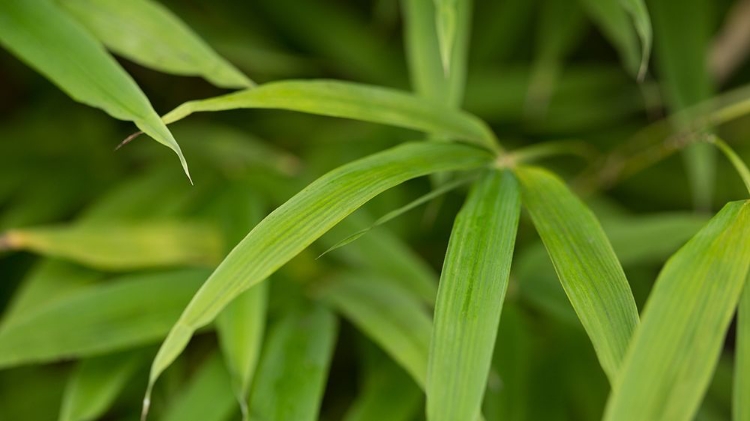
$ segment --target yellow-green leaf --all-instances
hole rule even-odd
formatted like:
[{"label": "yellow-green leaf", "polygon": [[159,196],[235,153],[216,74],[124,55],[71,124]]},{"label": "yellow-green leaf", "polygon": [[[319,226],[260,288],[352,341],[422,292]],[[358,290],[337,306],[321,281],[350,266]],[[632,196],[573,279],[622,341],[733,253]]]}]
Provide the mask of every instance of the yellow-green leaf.
[{"label": "yellow-green leaf", "polygon": [[546,170],[530,167],[521,167],[516,170],[522,189],[522,199],[549,254],[561,283],[576,312],[592,342],[600,362],[611,383],[615,381],[623,358],[632,334],[638,323],[638,313],[631,290],[622,268],[609,241],[595,216],[565,185],[561,180]]},{"label": "yellow-green leaf", "polygon": [[146,0],[129,0],[125,2],[116,0],[58,0],[65,12],[70,14],[111,50],[140,64],[162,71],[179,75],[200,76],[220,87],[229,88],[244,88],[253,86],[253,82],[215,52],[183,22],[168,9],[156,1]]},{"label": "yellow-green leaf", "polygon": [[145,133],[174,151],[178,156],[185,172],[189,176],[187,164],[178,144],[152,107],[146,97],[133,80],[105,50],[103,46],[76,21],[50,0],[5,0],[0,3],[0,43],[32,67],[49,79],[74,99],[85,104],[102,109],[115,118],[132,121]]},{"label": "yellow-green leaf", "polygon": [[737,305],[750,268],[750,205],[746,202],[733,202],[728,204],[699,232],[667,262],[659,275],[643,312],[642,322],[635,332],[607,403],[604,421],[658,420],[685,421],[693,419],[708,386],[722,349],[726,333]]},{"label": "yellow-green leaf", "polygon": [[508,283],[521,205],[518,183],[513,174],[508,171],[489,170],[474,186],[455,221],[442,271],[435,308],[434,327],[431,340],[427,378],[427,419],[433,421],[474,420],[480,415],[482,400],[486,386],[503,302]]}]

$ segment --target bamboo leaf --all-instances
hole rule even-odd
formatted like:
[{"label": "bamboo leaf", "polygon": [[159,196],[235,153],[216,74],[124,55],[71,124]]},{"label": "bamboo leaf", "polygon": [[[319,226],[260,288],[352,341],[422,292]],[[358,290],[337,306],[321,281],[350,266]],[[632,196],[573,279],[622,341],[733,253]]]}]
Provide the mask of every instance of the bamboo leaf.
[{"label": "bamboo leaf", "polygon": [[168,408],[161,421],[225,421],[229,419],[235,407],[235,401],[232,394],[230,377],[219,353],[212,353],[201,365],[185,387]]},{"label": "bamboo leaf", "polygon": [[735,367],[732,408],[733,421],[750,421],[750,402],[747,398],[750,394],[750,281],[750,274],[744,286],[740,300],[737,319],[737,327],[735,353]]},{"label": "bamboo leaf", "polygon": [[216,325],[222,352],[227,364],[244,419],[247,419],[247,397],[255,373],[265,328],[267,303],[268,299],[268,282],[262,282],[239,295],[234,301],[227,306],[217,318]]},{"label": "bamboo leaf", "polygon": [[245,88],[253,86],[253,82],[215,52],[183,22],[168,9],[157,2],[148,0],[133,0],[126,2],[114,0],[57,0],[65,11],[74,17],[106,46],[113,51],[138,63],[164,72],[189,76],[201,76],[217,86],[227,88]]},{"label": "bamboo leaf", "polygon": [[102,109],[116,119],[132,121],[145,133],[174,151],[178,156],[185,172],[189,176],[187,164],[178,144],[151,106],[148,100],[132,79],[103,48],[98,41],[50,0],[8,0],[0,3],[0,42],[9,50],[49,79],[74,99],[85,104]]},{"label": "bamboo leaf", "polygon": [[86,359],[78,363],[67,384],[65,391],[59,421],[85,421],[99,419],[109,408],[138,368],[148,361],[148,354],[140,350],[136,350]]},{"label": "bamboo leaf", "polygon": [[435,309],[434,328],[431,340],[427,381],[427,420],[474,420],[480,415],[482,400],[486,386],[503,302],[507,288],[521,205],[518,184],[512,172],[491,170],[475,184],[456,220],[451,236],[440,281]]},{"label": "bamboo leaf", "polygon": [[162,266],[185,265],[212,265],[220,260],[221,250],[221,241],[217,232],[209,226],[196,223],[169,221],[136,223],[58,226],[21,229],[8,231],[1,238],[4,246],[11,249],[31,251],[45,255],[70,260],[91,267],[106,270],[129,270]]},{"label": "bamboo leaf", "polygon": [[93,356],[146,344],[163,338],[186,304],[208,274],[205,270],[182,270],[157,274],[125,276],[107,283],[90,287],[64,298],[37,312],[31,313],[0,330],[0,367],[8,367],[22,364],[47,362],[70,358]]},{"label": "bamboo leaf", "polygon": [[495,137],[485,123],[470,114],[452,109],[434,102],[416,97],[400,91],[347,82],[327,80],[269,82],[256,88],[212,98],[184,103],[164,116],[163,121],[168,124],[182,119],[195,112],[216,111],[245,108],[281,109],[335,117],[350,118],[369,122],[380,123],[438,134],[471,142],[494,151],[499,148]]},{"label": "bamboo leaf", "polygon": [[427,360],[432,323],[424,308],[416,298],[401,288],[378,277],[364,272],[338,275],[318,291],[319,297],[334,307],[377,344],[408,372],[420,387],[424,387],[427,370]]},{"label": "bamboo leaf", "polygon": [[670,259],[661,271],[645,307],[641,324],[636,330],[607,404],[604,420],[654,420],[687,421],[693,418],[708,386],[722,349],[725,335],[732,318],[750,269],[750,205],[746,202],[733,202],[728,204],[694,237]]},{"label": "bamboo leaf", "polygon": [[329,367],[333,352],[338,326],[334,315],[320,305],[307,310],[290,312],[272,328],[265,347],[250,403],[250,409],[253,419],[281,421],[313,421],[318,419],[318,413],[324,390]]},{"label": "bamboo leaf", "polygon": [[451,58],[457,35],[458,17],[458,9],[461,4],[467,2],[467,0],[434,0],[437,35],[441,58],[445,74],[449,74],[451,70]]},{"label": "bamboo leaf", "polygon": [[470,22],[472,1],[461,1],[457,6],[455,46],[449,56],[450,70],[447,74],[444,70],[437,33],[435,6],[434,0],[401,0],[402,7],[405,23],[405,44],[412,86],[415,92],[422,97],[434,100],[455,107],[459,107],[462,101],[466,78],[466,73],[468,57],[468,40],[470,33]]},{"label": "bamboo leaf", "polygon": [[360,230],[346,237],[324,251],[318,258],[323,256],[328,253],[351,243],[362,237],[371,230],[392,220],[413,209],[473,180],[473,176],[448,182],[423,195],[407,204],[384,215],[367,227]]},{"label": "bamboo leaf", "polygon": [[[321,177],[273,212],[251,231],[245,238],[227,257],[206,282],[185,310],[163,344],[153,363],[150,379],[150,388],[161,373],[183,350],[195,330],[209,323],[237,295],[266,278],[341,220],[376,195],[409,179],[434,172],[467,169],[484,165],[490,157],[486,152],[466,146],[444,143],[413,143],[394,148],[345,165]],[[148,395],[143,407],[148,408]]]},{"label": "bamboo leaf", "polygon": [[522,166],[515,171],[521,182],[523,201],[549,254],[561,283],[568,297],[592,342],[600,362],[611,383],[615,380],[629,341],[638,322],[638,313],[630,287],[614,251],[595,216],[556,176],[542,169]]}]

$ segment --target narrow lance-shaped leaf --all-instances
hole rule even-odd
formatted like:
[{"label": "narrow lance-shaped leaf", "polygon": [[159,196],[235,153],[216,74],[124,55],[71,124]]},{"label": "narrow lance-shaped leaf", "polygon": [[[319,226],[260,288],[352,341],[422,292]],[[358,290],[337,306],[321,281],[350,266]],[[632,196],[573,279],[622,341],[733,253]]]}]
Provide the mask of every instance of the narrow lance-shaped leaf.
[{"label": "narrow lance-shaped leaf", "polygon": [[143,407],[148,410],[150,389],[163,370],[181,353],[196,330],[212,321],[220,311],[240,293],[266,278],[349,214],[378,194],[409,179],[435,172],[475,168],[488,163],[490,155],[478,149],[463,145],[443,143],[413,143],[400,146],[345,165],[321,177],[273,212],[254,228],[227,257],[206,282],[185,310],[161,347],[152,366],[149,390]]},{"label": "narrow lance-shaped leaf", "polygon": [[750,400],[746,397],[750,396],[750,273],[745,283],[739,305],[737,320],[737,338],[735,352],[735,368],[733,394],[733,421],[750,421]]},{"label": "narrow lance-shaped leaf", "polygon": [[[247,401],[250,386],[255,372],[266,323],[266,310],[268,298],[268,282],[264,281],[252,287],[235,298],[218,316],[216,322],[217,333],[222,352],[227,365],[244,420],[249,420]],[[245,183],[239,183],[227,189],[223,197],[216,202],[221,213],[220,217],[224,230],[227,248],[231,249],[242,239],[247,232],[263,218],[264,212],[263,202]]]},{"label": "narrow lance-shaped leaf", "polygon": [[318,414],[325,386],[338,328],[336,317],[322,306],[317,305],[309,310],[290,312],[271,329],[263,354],[258,375],[253,388],[250,409],[253,419],[281,421],[313,421],[318,419]]},{"label": "narrow lance-shaped leaf", "polygon": [[455,42],[458,23],[458,9],[461,3],[467,2],[470,0],[434,0],[435,8],[435,17],[440,54],[444,71],[447,75],[451,70],[451,57]]},{"label": "narrow lance-shaped leaf", "polygon": [[219,353],[213,353],[200,365],[193,376],[187,383],[184,388],[169,405],[161,421],[227,421],[232,414],[236,404],[232,394],[230,377]]},{"label": "narrow lance-shaped leaf", "polygon": [[151,106],[148,100],[132,79],[105,50],[98,41],[51,0],[8,0],[0,2],[0,43],[48,78],[74,99],[85,104],[102,109],[115,118],[132,121],[145,133],[174,151],[178,156],[185,172],[189,176],[188,167],[177,142]]},{"label": "narrow lance-shaped leaf", "polygon": [[634,76],[638,75],[641,64],[642,57],[641,48],[638,43],[638,36],[632,21],[626,10],[622,6],[622,2],[618,0],[580,0],[584,8],[595,23],[599,25],[601,31],[617,49],[625,68],[630,74]]},{"label": "narrow lance-shaped leaf", "polygon": [[163,117],[164,122],[168,124],[184,118],[194,112],[217,111],[244,108],[282,109],[336,117],[350,118],[365,121],[386,124],[433,133],[471,142],[492,150],[498,150],[499,146],[494,136],[485,123],[470,114],[447,107],[400,91],[348,82],[326,80],[310,81],[287,81],[268,83],[255,88],[212,98],[184,103]]},{"label": "narrow lance-shaped leaf", "polygon": [[171,221],[142,223],[126,223],[114,225],[81,225],[33,228],[8,231],[0,237],[0,248],[32,251],[48,256],[70,260],[91,267],[106,270],[128,270],[161,266],[186,265],[212,265],[220,260],[221,247],[220,236],[216,230],[205,224]]},{"label": "narrow lance-shaped leaf", "polygon": [[530,167],[521,167],[515,170],[521,183],[523,201],[546,248],[565,291],[593,344],[600,362],[611,383],[615,381],[623,358],[633,332],[638,323],[638,313],[631,290],[622,268],[605,234],[595,216],[556,176],[542,169]]},{"label": "narrow lance-shaped leaf", "polygon": [[468,57],[468,40],[470,32],[470,20],[472,1],[461,1],[457,8],[455,45],[449,58],[450,70],[447,74],[444,70],[436,29],[435,8],[434,0],[401,0],[402,12],[404,16],[405,44],[412,86],[415,92],[422,97],[438,101],[453,107],[458,107],[462,101],[466,76],[466,72]]},{"label": "narrow lance-shaped leaf", "polygon": [[456,220],[449,243],[439,285],[434,318],[434,328],[431,340],[427,381],[427,416],[429,421],[472,420],[479,416],[486,386],[503,302],[508,283],[521,205],[518,183],[510,171],[489,170],[474,186]]},{"label": "narrow lance-shaped leaf", "polygon": [[109,408],[139,367],[146,364],[149,355],[141,349],[82,360],[71,375],[65,390],[59,421],[86,421],[99,419]]},{"label": "narrow lance-shaped leaf", "polygon": [[131,275],[100,285],[93,286],[71,295],[22,318],[17,318],[14,323],[0,329],[0,368],[23,364],[49,362],[67,358],[94,356],[147,344],[162,339],[177,319],[180,312],[209,273],[204,270],[181,270],[171,272],[143,275]]},{"label": "narrow lance-shaped leaf", "polygon": [[414,295],[391,283],[384,281],[381,277],[363,272],[354,272],[339,275],[327,283],[318,293],[320,298],[331,305],[359,329],[377,344],[408,372],[420,387],[424,387],[427,370],[427,359],[432,322],[421,303]]},{"label": "narrow lance-shaped leaf", "polygon": [[669,260],[660,273],[645,307],[641,324],[635,332],[606,408],[604,419],[608,421],[625,420],[655,421],[659,420],[688,421],[694,417],[709,383],[723,346],[725,336],[746,281],[750,267],[750,207],[747,202],[733,202],[728,204],[694,237]]},{"label": "narrow lance-shaped leaf", "polygon": [[158,2],[149,0],[132,0],[125,2],[114,0],[58,0],[65,12],[70,14],[111,50],[140,64],[162,71],[180,75],[201,76],[217,86],[227,88],[244,88],[253,86],[253,82],[215,52],[181,20]]}]

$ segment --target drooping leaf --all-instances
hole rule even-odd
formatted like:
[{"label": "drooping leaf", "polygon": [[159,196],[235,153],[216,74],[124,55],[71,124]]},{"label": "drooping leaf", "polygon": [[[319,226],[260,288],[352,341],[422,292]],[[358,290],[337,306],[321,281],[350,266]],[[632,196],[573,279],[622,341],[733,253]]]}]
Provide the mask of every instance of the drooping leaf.
[{"label": "drooping leaf", "polygon": [[732,406],[733,414],[733,421],[750,421],[750,402],[747,398],[750,394],[750,274],[744,286],[740,300],[737,319],[737,340],[735,350],[735,365]]},{"label": "drooping leaf", "polygon": [[726,333],[743,289],[750,267],[750,206],[747,202],[733,202],[728,204],[694,237],[670,259],[661,271],[644,309],[641,324],[636,330],[607,404],[604,419],[608,421],[623,420],[659,420],[688,421],[695,415],[718,361]]},{"label": "drooping leaf", "polygon": [[254,419],[281,421],[312,421],[317,420],[338,328],[336,317],[322,306],[316,306],[308,310],[290,312],[272,327],[261,358],[260,369],[254,385],[250,405],[250,412]]},{"label": "drooping leaf", "polygon": [[220,238],[215,229],[205,224],[173,221],[126,223],[114,225],[96,224],[44,227],[13,230],[6,232],[2,237],[3,244],[6,248],[31,251],[45,255],[73,261],[91,267],[106,270],[128,270],[163,266],[186,265],[212,265],[220,260],[221,247]]},{"label": "drooping leaf", "polygon": [[230,377],[219,353],[213,353],[200,365],[195,373],[175,399],[168,407],[165,414],[160,420],[164,421],[227,421],[233,413],[236,403],[232,393]]},{"label": "drooping leaf", "polygon": [[434,327],[431,340],[427,381],[427,416],[429,421],[452,420],[474,420],[480,415],[482,400],[488,377],[503,302],[508,283],[521,205],[518,183],[511,172],[490,170],[475,184],[455,222],[442,271],[435,308]]},{"label": "drooping leaf", "polygon": [[415,296],[393,284],[365,272],[354,272],[340,275],[330,281],[318,292],[321,299],[329,303],[389,354],[391,358],[403,367],[412,377],[420,387],[424,387],[427,371],[427,360],[432,323],[425,309]]},{"label": "drooping leaf", "polygon": [[191,297],[209,274],[206,270],[182,270],[157,274],[131,275],[104,284],[92,286],[58,301],[38,312],[16,319],[14,323],[0,330],[0,367],[8,367],[22,364],[46,362],[69,358],[94,356],[114,351],[126,349],[157,341],[165,335]]},{"label": "drooping leaf", "polygon": [[530,167],[520,167],[515,171],[521,182],[523,201],[549,254],[561,283],[569,299],[591,340],[601,364],[610,381],[614,382],[632,334],[638,322],[638,313],[631,290],[622,268],[605,234],[595,216],[556,176],[542,169]]},{"label": "drooping leaf", "polygon": [[102,109],[115,118],[134,122],[140,130],[171,149],[178,155],[185,172],[189,176],[188,167],[177,142],[151,106],[148,100],[131,78],[104,49],[101,44],[72,18],[50,0],[10,0],[0,3],[0,43],[54,83],[74,99],[85,104]]},{"label": "drooping leaf", "polygon": [[438,134],[474,143],[491,150],[497,150],[498,146],[494,136],[485,123],[470,114],[399,91],[353,83],[328,80],[311,80],[309,81],[288,81],[268,83],[255,88],[208,99],[184,103],[164,116],[163,121],[168,124],[184,118],[194,112],[217,111],[244,108],[282,109],[335,117],[350,118],[370,122],[386,124]]},{"label": "drooping leaf", "polygon": [[125,3],[117,0],[57,0],[65,11],[70,14],[111,50],[138,63],[164,72],[190,76],[201,76],[217,86],[227,88],[245,88],[253,86],[253,82],[215,52],[181,20],[160,3],[149,0],[132,0]]},{"label": "drooping leaf", "polygon": [[148,362],[148,354],[141,350],[134,350],[120,353],[101,356],[83,360],[78,363],[67,384],[60,414],[59,421],[92,421],[100,418],[109,408],[138,368]]},{"label": "drooping leaf", "polygon": [[209,323],[236,296],[269,276],[342,219],[381,192],[409,179],[434,172],[467,169],[484,165],[491,156],[480,150],[467,146],[444,143],[414,143],[400,146],[345,165],[321,177],[272,213],[253,229],[227,257],[195,296],[169,334],[152,365],[150,384],[154,383],[161,373],[182,351],[196,329]]},{"label": "drooping leaf", "polygon": [[618,50],[625,67],[630,74],[642,80],[647,72],[652,40],[652,29],[649,15],[643,0],[582,0],[582,3],[592,18],[600,27],[604,35],[608,37]]}]

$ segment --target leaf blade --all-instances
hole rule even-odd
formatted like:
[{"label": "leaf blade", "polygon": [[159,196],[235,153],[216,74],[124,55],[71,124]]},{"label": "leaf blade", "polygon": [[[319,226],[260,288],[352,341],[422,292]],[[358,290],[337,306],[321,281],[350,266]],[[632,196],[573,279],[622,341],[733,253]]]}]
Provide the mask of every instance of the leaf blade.
[{"label": "leaf blade", "polygon": [[63,0],[59,2],[63,8],[96,36],[102,43],[115,52],[146,66],[162,71],[180,75],[201,76],[217,86],[227,88],[245,88],[254,86],[252,81],[214,51],[184,23],[168,9],[159,3],[148,0],[135,0],[125,3],[114,0]]},{"label": "leaf blade", "polygon": [[616,379],[618,371],[633,332],[638,322],[638,313],[631,290],[622,268],[608,240],[595,216],[556,176],[540,168],[522,167],[515,170],[521,184],[523,201],[546,248],[565,291],[593,344],[600,362],[611,383]]},{"label": "leaf blade", "polygon": [[427,416],[430,421],[465,419],[476,419],[480,415],[483,393],[486,387],[502,305],[507,287],[521,205],[518,183],[510,172],[491,170],[476,183],[456,220],[451,236],[438,290],[430,349],[427,382]]},{"label": "leaf blade", "polygon": [[724,338],[750,269],[750,240],[750,206],[744,202],[732,202],[727,205],[694,237],[669,260],[660,273],[644,310],[641,324],[634,335],[617,382],[608,401],[604,419],[608,421],[637,419],[648,420],[670,419],[676,421],[691,420],[697,410],[719,357]]},{"label": "leaf blade", "polygon": [[131,77],[126,73],[95,39],[50,1],[44,0],[27,1],[21,0],[10,0],[0,3],[0,42],[12,52],[53,82],[75,100],[103,110],[116,119],[132,121],[144,132],[176,153],[186,174],[190,177],[186,161],[178,144]]}]

